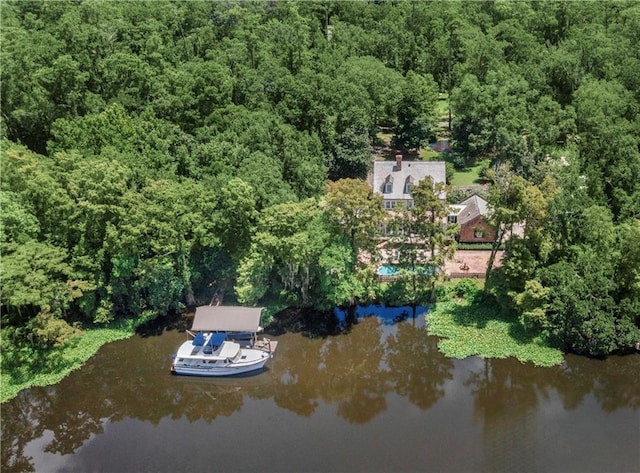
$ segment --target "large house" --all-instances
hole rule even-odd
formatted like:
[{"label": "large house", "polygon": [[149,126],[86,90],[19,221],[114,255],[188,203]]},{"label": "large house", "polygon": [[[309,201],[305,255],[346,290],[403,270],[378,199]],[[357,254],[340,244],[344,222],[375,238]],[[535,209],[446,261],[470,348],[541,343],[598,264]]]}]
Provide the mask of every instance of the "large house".
[{"label": "large house", "polygon": [[[382,196],[385,209],[392,210],[402,202],[406,208],[410,208],[414,205],[411,193],[412,187],[428,177],[432,179],[433,184],[446,183],[446,166],[444,161],[404,161],[401,154],[396,154],[396,161],[374,161],[373,171],[369,178],[374,193]],[[462,243],[485,243],[494,241],[495,231],[486,221],[490,209],[487,201],[477,195],[473,195],[458,204],[449,206],[449,213],[447,217],[447,223],[459,225],[460,230],[457,240]],[[443,191],[440,195],[440,199],[445,200],[447,192]],[[385,235],[387,230],[383,225],[382,230]]]},{"label": "large house", "polygon": [[462,243],[480,243],[493,242],[495,238],[495,231],[486,221],[490,208],[486,200],[474,194],[458,204],[450,206],[449,214],[447,218],[447,222],[453,224],[458,224],[460,227],[458,241]]},{"label": "large house", "polygon": [[[374,193],[382,196],[385,209],[391,210],[402,201],[410,209],[414,203],[411,194],[411,188],[430,176],[434,184],[441,183],[446,184],[446,167],[444,161],[403,161],[401,154],[396,154],[396,161],[374,161],[373,172],[370,178]],[[443,191],[439,198],[444,200],[447,194]]]}]

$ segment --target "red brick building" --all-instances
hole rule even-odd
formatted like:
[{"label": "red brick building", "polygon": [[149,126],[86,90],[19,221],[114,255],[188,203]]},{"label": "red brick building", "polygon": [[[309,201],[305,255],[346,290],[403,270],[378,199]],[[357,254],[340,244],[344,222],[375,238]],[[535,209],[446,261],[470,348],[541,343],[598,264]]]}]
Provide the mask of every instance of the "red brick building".
[{"label": "red brick building", "polygon": [[489,207],[488,202],[476,195],[474,195],[456,205],[452,205],[447,219],[448,223],[458,224],[460,228],[458,239],[459,243],[485,243],[494,241],[495,237],[495,230],[485,221],[489,211]]}]

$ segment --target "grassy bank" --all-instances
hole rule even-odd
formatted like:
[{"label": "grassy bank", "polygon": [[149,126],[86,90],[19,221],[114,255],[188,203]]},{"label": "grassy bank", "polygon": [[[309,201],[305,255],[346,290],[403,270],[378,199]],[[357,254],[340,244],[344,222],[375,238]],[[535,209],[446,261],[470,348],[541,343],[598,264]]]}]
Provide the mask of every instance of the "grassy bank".
[{"label": "grassy bank", "polygon": [[19,368],[9,371],[2,370],[0,374],[0,404],[16,396],[21,391],[36,386],[46,386],[56,384],[73,371],[79,368],[105,344],[130,337],[135,333],[135,328],[146,320],[142,319],[122,321],[107,328],[86,329],[82,334],[67,345],[58,349],[53,349],[48,353],[37,358],[31,358],[34,362],[21,364]]},{"label": "grassy bank", "polygon": [[428,328],[429,333],[443,338],[438,345],[440,351],[447,356],[461,359],[475,355],[485,358],[501,358],[514,357],[523,362],[531,362],[538,366],[552,366],[560,364],[563,359],[562,351],[546,346],[543,340],[530,337],[517,321],[511,321],[496,309],[462,300],[444,302],[436,304],[427,316]]}]

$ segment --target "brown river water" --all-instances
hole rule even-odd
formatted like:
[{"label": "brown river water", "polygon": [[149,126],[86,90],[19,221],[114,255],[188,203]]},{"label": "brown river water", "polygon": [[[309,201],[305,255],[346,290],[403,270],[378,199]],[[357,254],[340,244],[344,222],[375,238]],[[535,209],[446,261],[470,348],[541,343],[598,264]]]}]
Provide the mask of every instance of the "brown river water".
[{"label": "brown river water", "polygon": [[30,389],[2,406],[1,473],[34,471],[39,472],[431,472],[640,472],[640,355],[594,360],[567,354],[562,366],[541,369],[515,360],[449,359],[437,352],[438,339],[426,334],[424,317],[363,317],[343,331],[332,329],[322,335],[311,336],[302,324],[287,330],[275,327],[269,337],[279,342],[276,355],[258,375],[239,378],[195,378],[169,375],[170,356],[186,337],[182,323],[169,328],[150,329],[130,339],[106,345],[85,366],[54,386]]}]

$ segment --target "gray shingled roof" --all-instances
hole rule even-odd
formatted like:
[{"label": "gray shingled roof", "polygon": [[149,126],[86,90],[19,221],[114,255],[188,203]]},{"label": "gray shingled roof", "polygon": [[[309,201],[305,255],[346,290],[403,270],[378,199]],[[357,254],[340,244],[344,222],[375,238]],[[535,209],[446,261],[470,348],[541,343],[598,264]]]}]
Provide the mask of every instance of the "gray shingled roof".
[{"label": "gray shingled roof", "polygon": [[[374,193],[382,195],[384,199],[400,200],[410,198],[408,194],[404,194],[405,183],[408,178],[412,178],[415,186],[429,175],[435,183],[446,183],[446,167],[444,161],[406,161],[402,160],[401,170],[397,170],[395,161],[374,161],[372,185]],[[392,193],[388,194],[383,193],[385,181],[390,177],[393,179],[393,189]]]},{"label": "gray shingled roof", "polygon": [[486,216],[488,212],[489,208],[487,201],[477,195],[474,194],[460,203],[464,208],[458,215],[458,224],[462,225],[462,224],[473,219],[479,215]]}]

